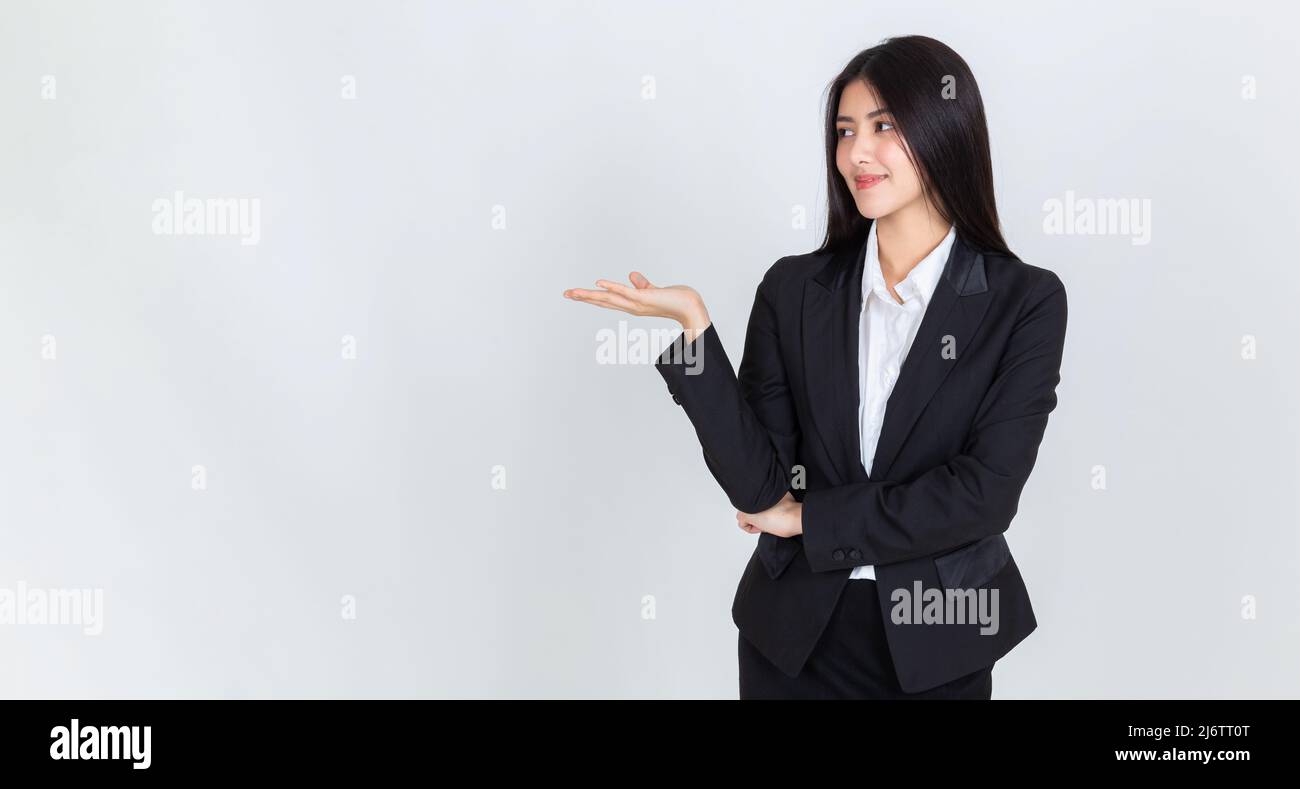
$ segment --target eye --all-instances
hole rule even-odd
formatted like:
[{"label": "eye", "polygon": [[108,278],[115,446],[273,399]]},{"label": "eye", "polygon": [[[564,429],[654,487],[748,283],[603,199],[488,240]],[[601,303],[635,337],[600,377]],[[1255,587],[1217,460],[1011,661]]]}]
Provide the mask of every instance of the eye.
[{"label": "eye", "polygon": [[888,127],[888,129],[876,129],[879,131],[892,131],[894,127],[892,122],[886,121],[877,121],[877,126],[883,125]]},{"label": "eye", "polygon": [[837,137],[842,138],[846,136],[842,132],[851,132],[852,130],[845,127],[837,128]]}]

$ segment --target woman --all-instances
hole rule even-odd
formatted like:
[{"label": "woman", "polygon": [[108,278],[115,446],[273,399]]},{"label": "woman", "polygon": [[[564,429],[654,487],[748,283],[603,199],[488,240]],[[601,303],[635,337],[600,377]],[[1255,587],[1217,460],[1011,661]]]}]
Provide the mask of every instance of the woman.
[{"label": "woman", "polygon": [[738,628],[741,698],[990,698],[992,665],[1037,627],[1027,592],[1005,539],[1056,399],[1067,318],[1066,292],[1056,273],[1020,261],[1008,249],[999,231],[984,110],[976,82],[962,57],[933,38],[896,37],[856,55],[831,84],[825,122],[830,220],[820,249],[776,261],[758,285],[737,377],[700,295],[688,286],[657,287],[637,271],[630,274],[631,286],[598,279],[599,290],[570,289],[565,297],[637,315],[678,320],[684,331],[655,365],[695,428],[709,469],[737,509],[737,526],[760,537],[739,584],[732,610]]}]

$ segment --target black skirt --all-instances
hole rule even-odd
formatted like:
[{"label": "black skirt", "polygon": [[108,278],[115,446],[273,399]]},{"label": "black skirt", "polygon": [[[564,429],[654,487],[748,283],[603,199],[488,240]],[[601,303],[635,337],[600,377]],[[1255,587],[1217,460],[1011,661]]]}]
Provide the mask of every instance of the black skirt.
[{"label": "black skirt", "polygon": [[887,642],[875,579],[849,579],[825,630],[798,676],[789,677],[766,658],[743,635],[739,636],[739,690],[741,699],[910,699],[915,698],[992,699],[992,665],[931,689],[916,693],[906,693],[899,686]]}]

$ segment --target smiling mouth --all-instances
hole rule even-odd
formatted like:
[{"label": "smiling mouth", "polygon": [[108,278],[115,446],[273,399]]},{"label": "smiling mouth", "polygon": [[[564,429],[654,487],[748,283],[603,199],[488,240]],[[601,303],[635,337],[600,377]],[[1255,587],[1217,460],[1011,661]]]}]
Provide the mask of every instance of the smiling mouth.
[{"label": "smiling mouth", "polygon": [[869,189],[885,180],[888,176],[880,175],[882,176],[868,176],[864,178],[859,178],[855,179],[856,186],[860,190]]}]

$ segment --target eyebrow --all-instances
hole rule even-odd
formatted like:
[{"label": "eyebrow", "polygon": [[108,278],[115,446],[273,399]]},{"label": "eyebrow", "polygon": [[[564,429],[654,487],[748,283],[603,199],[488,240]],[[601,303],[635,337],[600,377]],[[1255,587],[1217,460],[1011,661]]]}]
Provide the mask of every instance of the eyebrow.
[{"label": "eyebrow", "polygon": [[[866,118],[870,119],[879,115],[886,114],[890,112],[887,108],[881,108],[868,113]],[[842,115],[838,115],[835,122],[854,122],[855,119],[850,116]]]}]

